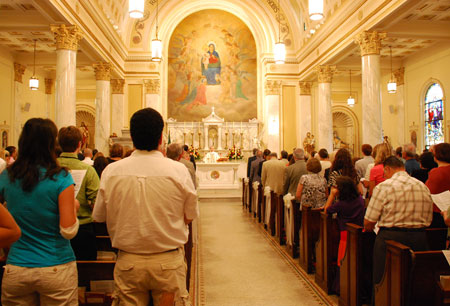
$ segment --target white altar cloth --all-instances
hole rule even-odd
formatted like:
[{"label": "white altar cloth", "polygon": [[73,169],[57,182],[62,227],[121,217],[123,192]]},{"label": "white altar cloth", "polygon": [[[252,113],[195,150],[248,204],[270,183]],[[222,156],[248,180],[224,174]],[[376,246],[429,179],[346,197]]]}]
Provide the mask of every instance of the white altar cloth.
[{"label": "white altar cloth", "polygon": [[242,189],[240,178],[244,178],[246,175],[246,162],[228,162],[206,163],[198,162],[197,167],[196,174],[199,181],[199,185],[198,188],[200,197],[224,198],[225,197],[241,197]]}]

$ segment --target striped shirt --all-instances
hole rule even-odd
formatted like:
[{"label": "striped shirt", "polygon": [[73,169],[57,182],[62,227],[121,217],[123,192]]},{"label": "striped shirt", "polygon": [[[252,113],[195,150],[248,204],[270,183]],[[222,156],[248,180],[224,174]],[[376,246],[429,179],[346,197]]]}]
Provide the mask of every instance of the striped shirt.
[{"label": "striped shirt", "polygon": [[389,179],[377,185],[374,190],[373,195],[370,201],[364,218],[372,222],[378,222],[378,226],[384,227],[420,228],[430,226],[432,219],[432,214],[433,202],[428,188],[423,183],[416,179],[411,177],[404,171],[401,171],[396,173]]}]

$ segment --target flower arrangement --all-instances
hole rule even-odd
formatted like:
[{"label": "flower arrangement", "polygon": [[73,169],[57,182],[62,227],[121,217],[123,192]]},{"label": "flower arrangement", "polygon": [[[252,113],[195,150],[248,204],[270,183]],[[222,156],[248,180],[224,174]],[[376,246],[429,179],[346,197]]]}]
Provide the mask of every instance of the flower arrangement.
[{"label": "flower arrangement", "polygon": [[229,150],[227,154],[228,159],[242,159],[243,157],[242,152],[240,148],[237,148],[233,145]]},{"label": "flower arrangement", "polygon": [[198,149],[199,148],[194,148],[193,146],[189,146],[189,147],[188,151],[190,155],[194,156],[195,161],[196,160],[200,160],[200,155]]}]

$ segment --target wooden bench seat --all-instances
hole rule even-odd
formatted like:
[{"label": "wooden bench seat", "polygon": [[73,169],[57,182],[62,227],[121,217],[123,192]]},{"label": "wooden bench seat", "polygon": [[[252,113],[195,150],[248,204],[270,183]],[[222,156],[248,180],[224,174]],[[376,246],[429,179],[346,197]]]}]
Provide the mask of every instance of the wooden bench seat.
[{"label": "wooden bench seat", "polygon": [[319,238],[320,230],[319,226],[320,218],[320,213],[323,209],[312,209],[310,205],[303,205],[301,210],[302,218],[301,224],[300,235],[299,239],[300,247],[299,262],[301,267],[308,273],[312,273],[314,269],[313,264],[315,261],[315,244]]},{"label": "wooden bench seat", "polygon": [[329,294],[333,292],[332,287],[334,281],[337,274],[337,264],[338,250],[340,238],[340,233],[337,220],[330,215],[322,211],[320,214],[320,231],[319,238],[316,245],[316,262],[315,281],[323,290]]}]

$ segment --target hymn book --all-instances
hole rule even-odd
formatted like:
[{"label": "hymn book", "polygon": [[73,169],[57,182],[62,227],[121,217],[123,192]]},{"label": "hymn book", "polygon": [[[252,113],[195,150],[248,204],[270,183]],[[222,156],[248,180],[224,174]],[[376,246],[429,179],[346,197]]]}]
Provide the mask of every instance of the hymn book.
[{"label": "hymn book", "polygon": [[432,194],[431,196],[434,203],[441,211],[447,211],[450,206],[450,191],[447,190],[447,191],[437,194]]}]

